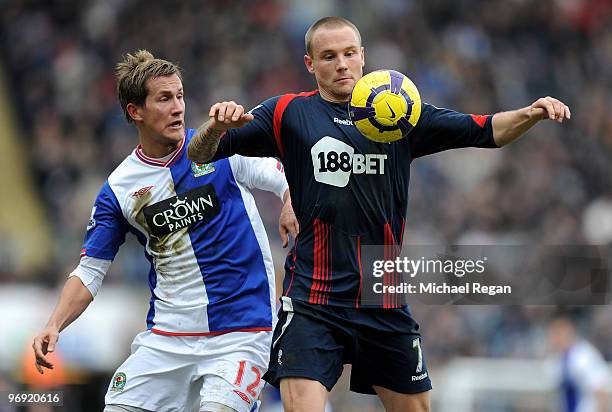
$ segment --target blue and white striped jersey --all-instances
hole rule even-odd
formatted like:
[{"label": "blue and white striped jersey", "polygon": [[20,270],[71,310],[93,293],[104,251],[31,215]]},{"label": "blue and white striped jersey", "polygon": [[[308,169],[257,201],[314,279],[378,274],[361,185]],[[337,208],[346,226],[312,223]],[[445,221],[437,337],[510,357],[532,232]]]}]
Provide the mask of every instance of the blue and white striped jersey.
[{"label": "blue and white striped jersey", "polygon": [[74,272],[90,290],[96,276],[87,268],[103,266],[102,277],[128,233],[132,232],[145,249],[145,254],[151,265],[148,276],[151,297],[147,325],[153,332],[171,335],[206,335],[237,331],[253,331],[272,330],[275,319],[275,281],[271,253],[266,233],[249,188],[257,188],[274,192],[281,198],[288,186],[278,160],[269,158],[263,159],[235,156],[208,164],[193,163],[186,158],[186,148],[195,131],[188,129],[184,140],[175,152],[163,160],[147,158],[138,147],[114,171],[103,186],[95,202],[83,246],[81,264]]},{"label": "blue and white striped jersey", "polygon": [[559,366],[560,370],[561,384],[562,393],[566,412],[596,412],[601,410],[601,407],[597,405],[598,401],[596,398],[595,393],[609,388],[610,382],[610,378],[607,364],[599,351],[587,341],[580,339],[568,348],[561,357]]}]

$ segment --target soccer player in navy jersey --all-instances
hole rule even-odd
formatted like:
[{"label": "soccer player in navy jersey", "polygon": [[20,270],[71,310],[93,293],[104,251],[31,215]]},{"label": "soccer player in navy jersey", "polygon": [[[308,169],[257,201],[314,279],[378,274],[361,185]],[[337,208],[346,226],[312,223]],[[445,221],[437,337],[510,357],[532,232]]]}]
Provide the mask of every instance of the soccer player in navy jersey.
[{"label": "soccer player in navy jersey", "polygon": [[551,119],[560,122],[570,117],[569,107],[553,97],[540,98],[526,108],[484,116],[468,115],[424,104],[418,123],[407,138],[390,144],[378,143],[363,138],[349,120],[347,104],[356,81],[362,76],[364,53],[358,29],[345,18],[327,17],[314,23],[306,33],[304,64],[316,80],[318,89],[311,92],[278,96],[265,101],[246,114],[234,101],[213,104],[210,111],[211,119],[201,127],[189,144],[188,155],[192,160],[202,162],[238,154],[253,156],[276,156],[283,162],[300,231],[286,260],[282,307],[274,334],[269,369],[264,379],[280,388],[286,411],[323,411],[328,393],[341,375],[343,364],[352,364],[350,388],[356,392],[378,394],[387,411],[428,411],[431,383],[422,351],[419,327],[407,307],[396,299],[385,297],[379,305],[364,300],[362,294],[363,270],[360,251],[362,245],[401,245],[407,206],[410,163],[415,158],[449,149],[463,147],[501,147],[515,140],[540,120]]},{"label": "soccer player in navy jersey", "polygon": [[126,118],[137,127],[140,144],[109,176],[95,201],[79,263],[66,282],[59,301],[46,326],[33,342],[36,364],[40,373],[54,365],[44,356],[55,349],[60,332],[80,315],[92,301],[127,233],[132,232],[142,245],[151,264],[147,276],[151,294],[146,331],[137,335],[132,345],[132,353],[118,369],[108,387],[105,412],[179,411],[250,412],[256,410],[268,362],[273,328],[276,320],[275,301],[275,276],[267,236],[250,189],[257,188],[270,191],[285,200],[279,225],[282,231],[292,231],[297,222],[291,210],[286,180],[278,160],[236,156],[201,165],[187,159],[185,149],[196,130],[184,128],[185,106],[181,73],[177,66],[142,50],[127,56],[117,67],[118,96]]}]

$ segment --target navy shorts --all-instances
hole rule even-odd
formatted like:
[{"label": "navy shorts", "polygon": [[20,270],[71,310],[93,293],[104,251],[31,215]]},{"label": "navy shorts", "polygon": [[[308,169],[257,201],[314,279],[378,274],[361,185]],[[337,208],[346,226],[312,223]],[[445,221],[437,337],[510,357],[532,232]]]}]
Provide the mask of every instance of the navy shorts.
[{"label": "navy shorts", "polygon": [[264,376],[265,380],[277,388],[284,377],[302,377],[319,381],[330,391],[342,374],[344,364],[351,364],[350,389],[356,393],[375,394],[373,386],[379,386],[401,393],[410,394],[429,391],[432,387],[421,346],[421,337],[418,331],[418,326],[407,309],[360,309],[312,305],[283,298],[283,304],[273,336],[273,343],[268,371]]}]

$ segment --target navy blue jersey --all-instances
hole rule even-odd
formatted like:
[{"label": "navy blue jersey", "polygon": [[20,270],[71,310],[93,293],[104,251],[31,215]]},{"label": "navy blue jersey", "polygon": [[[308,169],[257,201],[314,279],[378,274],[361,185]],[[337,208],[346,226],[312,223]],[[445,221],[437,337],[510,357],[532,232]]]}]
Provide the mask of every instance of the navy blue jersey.
[{"label": "navy blue jersey", "polygon": [[[467,115],[425,104],[418,122],[407,138],[391,143],[378,143],[364,138],[349,119],[347,105],[324,101],[317,91],[279,96],[265,101],[252,110],[255,119],[242,128],[229,130],[221,139],[215,159],[235,155],[278,157],[283,162],[295,212],[300,224],[300,233],[286,260],[283,295],[314,304],[360,307],[363,270],[360,252],[361,245],[401,245],[407,207],[411,160],[418,157],[458,147],[495,147],[490,116]],[[399,298],[384,299],[380,307],[400,307]]]}]

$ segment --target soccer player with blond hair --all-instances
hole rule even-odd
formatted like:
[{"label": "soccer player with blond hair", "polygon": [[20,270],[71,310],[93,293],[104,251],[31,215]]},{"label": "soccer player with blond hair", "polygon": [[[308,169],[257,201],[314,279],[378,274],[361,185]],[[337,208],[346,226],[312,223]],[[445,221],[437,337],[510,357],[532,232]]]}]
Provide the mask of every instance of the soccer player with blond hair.
[{"label": "soccer player with blond hair", "polygon": [[272,332],[275,322],[275,280],[271,253],[266,233],[250,189],[257,188],[273,192],[285,201],[280,220],[281,237],[297,230],[283,169],[276,159],[235,156],[210,163],[196,163],[186,157],[186,148],[196,131],[184,128],[185,103],[181,72],[175,64],[155,57],[146,50],[127,55],[117,66],[117,90],[120,103],[128,122],[135,123],[140,143],[109,176],[95,201],[78,265],[68,279],[45,329],[33,341],[37,370],[54,367],[45,355],[55,348],[60,332],[83,312],[96,295],[113,260],[127,233],[134,234],[143,247],[150,266],[147,277],[151,293],[150,308],[146,319],[147,330],[137,335],[132,345],[132,353],[118,369],[108,387],[105,411],[225,411],[250,412],[256,403],[263,385],[262,377],[267,368]]}]

